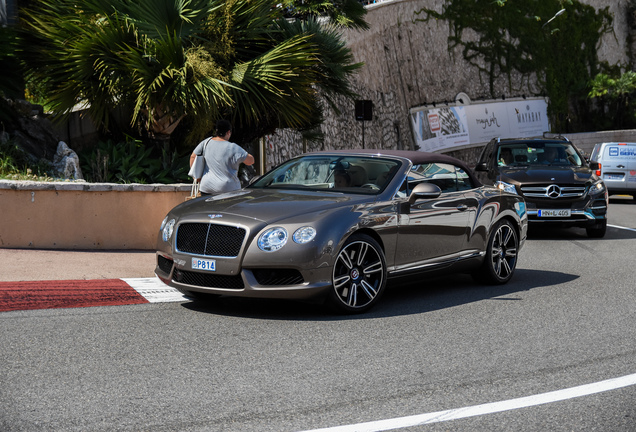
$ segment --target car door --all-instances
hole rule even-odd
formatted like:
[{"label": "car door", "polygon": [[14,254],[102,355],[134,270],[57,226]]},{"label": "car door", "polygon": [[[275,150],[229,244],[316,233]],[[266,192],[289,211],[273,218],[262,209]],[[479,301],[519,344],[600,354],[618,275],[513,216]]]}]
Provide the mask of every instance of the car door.
[{"label": "car door", "polygon": [[450,265],[458,259],[467,242],[477,210],[477,200],[469,190],[473,187],[468,176],[462,176],[462,171],[457,167],[446,164],[429,164],[425,172],[412,172],[409,188],[423,180],[439,185],[443,193],[436,199],[421,199],[409,206],[407,211],[402,211],[399,216],[395,268],[397,272],[427,268],[442,267]]}]

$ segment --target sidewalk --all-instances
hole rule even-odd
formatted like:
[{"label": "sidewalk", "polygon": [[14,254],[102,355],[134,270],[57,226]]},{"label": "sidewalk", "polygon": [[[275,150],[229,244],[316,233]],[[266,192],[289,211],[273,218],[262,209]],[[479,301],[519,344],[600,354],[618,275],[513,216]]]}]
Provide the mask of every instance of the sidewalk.
[{"label": "sidewalk", "polygon": [[4,249],[0,249],[0,281],[25,281],[58,280],[103,279],[134,278],[153,278],[156,261],[154,250],[146,251],[131,250],[111,251],[89,250],[85,251],[67,250]]}]

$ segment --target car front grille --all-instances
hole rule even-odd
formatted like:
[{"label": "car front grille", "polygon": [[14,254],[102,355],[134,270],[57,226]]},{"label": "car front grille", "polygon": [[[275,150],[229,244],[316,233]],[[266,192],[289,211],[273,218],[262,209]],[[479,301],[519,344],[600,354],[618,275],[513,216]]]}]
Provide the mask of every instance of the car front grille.
[{"label": "car front grille", "polygon": [[173,280],[179,283],[196,286],[203,287],[227,289],[244,289],[244,284],[241,275],[222,275],[207,273],[200,273],[175,269]]},{"label": "car front grille", "polygon": [[207,223],[184,223],[178,226],[176,241],[176,247],[179,252],[190,254],[221,257],[234,257],[238,256],[246,234],[246,229],[239,227]]},{"label": "car front grille", "polygon": [[304,283],[304,278],[298,270],[292,269],[253,269],[252,272],[257,281],[261,285],[280,286],[289,285],[298,285]]},{"label": "car front grille", "polygon": [[563,199],[579,198],[584,196],[586,190],[585,186],[574,186],[550,184],[549,185],[529,186],[522,186],[521,189],[522,193],[525,197],[534,198]]}]

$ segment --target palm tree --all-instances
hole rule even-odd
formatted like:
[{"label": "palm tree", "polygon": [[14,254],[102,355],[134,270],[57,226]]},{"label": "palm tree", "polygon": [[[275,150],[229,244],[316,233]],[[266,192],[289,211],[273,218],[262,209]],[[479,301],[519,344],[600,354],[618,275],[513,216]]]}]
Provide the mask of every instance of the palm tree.
[{"label": "palm tree", "polygon": [[46,88],[54,111],[62,115],[68,114],[78,104],[85,104],[91,117],[105,128],[109,128],[110,112],[116,107],[130,109],[131,125],[141,125],[153,139],[165,142],[187,117],[192,140],[199,140],[217,117],[232,118],[236,128],[252,131],[244,136],[246,141],[279,127],[306,128],[314,126],[321,115],[319,93],[329,98],[339,95],[352,96],[349,79],[361,65],[354,63],[335,26],[320,23],[314,19],[290,21],[284,17],[284,10],[271,0],[40,0],[37,8],[26,11],[23,21],[24,35],[28,48],[25,60],[32,80],[36,80]]},{"label": "palm tree", "polygon": [[305,20],[312,18],[327,17],[334,25],[362,30],[367,30],[369,27],[364,18],[366,14],[366,10],[363,5],[359,0],[332,0],[328,1],[322,0],[282,0],[280,3],[285,7],[285,16],[291,18]]}]

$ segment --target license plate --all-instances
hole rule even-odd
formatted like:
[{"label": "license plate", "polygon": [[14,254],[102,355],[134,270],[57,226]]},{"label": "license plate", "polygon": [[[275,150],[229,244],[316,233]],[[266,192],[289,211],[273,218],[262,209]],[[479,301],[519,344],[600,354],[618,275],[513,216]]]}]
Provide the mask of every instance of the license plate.
[{"label": "license plate", "polygon": [[561,209],[559,210],[539,210],[538,212],[538,216],[541,217],[570,217],[571,215],[571,210],[569,209]]},{"label": "license plate", "polygon": [[192,258],[192,269],[211,271],[215,271],[216,269],[216,261],[214,260]]},{"label": "license plate", "polygon": [[604,177],[605,180],[622,180],[622,175],[616,174],[605,174]]}]

